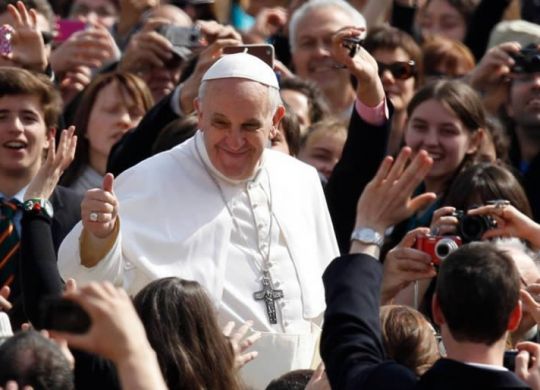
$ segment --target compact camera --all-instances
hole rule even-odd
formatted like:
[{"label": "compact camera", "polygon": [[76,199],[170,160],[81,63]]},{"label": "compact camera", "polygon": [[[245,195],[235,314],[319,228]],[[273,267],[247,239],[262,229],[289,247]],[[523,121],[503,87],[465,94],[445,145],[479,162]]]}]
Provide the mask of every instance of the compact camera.
[{"label": "compact camera", "polygon": [[485,232],[496,227],[496,222],[493,217],[486,215],[468,215],[466,211],[458,210],[452,214],[458,219],[457,233],[462,239],[465,244],[474,241],[480,241]]},{"label": "compact camera", "polygon": [[431,256],[433,264],[438,265],[451,253],[457,249],[462,245],[462,239],[458,236],[444,236],[427,235],[416,237],[415,248],[424,252]]},{"label": "compact camera", "polygon": [[537,45],[528,45],[517,53],[511,55],[515,62],[514,66],[512,68],[512,73],[531,73],[540,72],[540,52],[536,46]]}]

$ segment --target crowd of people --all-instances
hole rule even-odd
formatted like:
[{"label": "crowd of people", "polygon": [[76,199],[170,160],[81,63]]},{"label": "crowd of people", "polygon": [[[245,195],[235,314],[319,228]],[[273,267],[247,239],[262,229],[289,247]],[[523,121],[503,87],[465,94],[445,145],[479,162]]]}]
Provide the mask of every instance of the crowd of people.
[{"label": "crowd of people", "polygon": [[0,0],[0,388],[9,389],[400,389],[511,388],[540,390],[540,31],[540,6],[529,0]]}]

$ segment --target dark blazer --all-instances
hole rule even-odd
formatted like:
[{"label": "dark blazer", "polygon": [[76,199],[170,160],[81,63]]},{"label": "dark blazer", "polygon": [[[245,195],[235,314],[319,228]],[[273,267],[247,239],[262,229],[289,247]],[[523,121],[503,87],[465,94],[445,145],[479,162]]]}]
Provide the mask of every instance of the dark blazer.
[{"label": "dark blazer", "polygon": [[475,367],[448,359],[441,359],[419,379],[407,367],[386,359],[382,341],[379,317],[380,291],[382,276],[382,266],[378,260],[368,255],[360,254],[342,256],[331,263],[323,275],[327,305],[321,341],[321,353],[332,388],[341,390],[352,389],[367,389],[371,390],[384,389],[499,389],[505,388],[528,389],[529,387],[510,372],[497,371]]},{"label": "dark blazer", "polygon": [[[354,226],[357,201],[365,186],[374,176],[381,162],[385,156],[391,123],[390,119],[380,126],[373,126],[364,121],[358,114],[354,108],[349,125],[347,139],[345,143],[340,161],[336,165],[325,187],[325,195],[336,236],[341,253],[347,253],[350,245],[350,237]],[[391,103],[387,100],[389,111],[391,117],[393,110]]]}]

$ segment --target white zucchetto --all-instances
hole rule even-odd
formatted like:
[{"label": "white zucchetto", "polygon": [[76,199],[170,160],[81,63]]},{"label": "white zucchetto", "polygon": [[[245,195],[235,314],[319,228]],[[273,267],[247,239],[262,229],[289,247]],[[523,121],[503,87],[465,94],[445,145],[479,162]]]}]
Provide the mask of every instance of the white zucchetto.
[{"label": "white zucchetto", "polygon": [[255,81],[265,85],[279,89],[278,80],[272,68],[259,58],[250,54],[244,53],[238,53],[234,54],[229,54],[225,55],[212,65],[204,75],[201,81],[229,78],[243,78]]}]

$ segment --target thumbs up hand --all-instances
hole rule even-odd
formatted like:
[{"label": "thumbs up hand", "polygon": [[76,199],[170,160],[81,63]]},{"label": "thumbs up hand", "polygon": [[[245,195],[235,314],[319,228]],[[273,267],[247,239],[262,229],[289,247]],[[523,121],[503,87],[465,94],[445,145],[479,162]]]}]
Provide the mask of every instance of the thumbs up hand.
[{"label": "thumbs up hand", "polygon": [[118,215],[118,201],[113,191],[114,177],[111,173],[107,173],[104,177],[103,181],[102,188],[96,188],[88,190],[85,195],[81,204],[81,217],[83,225],[86,231],[98,238],[104,239],[109,237],[114,231]]}]

